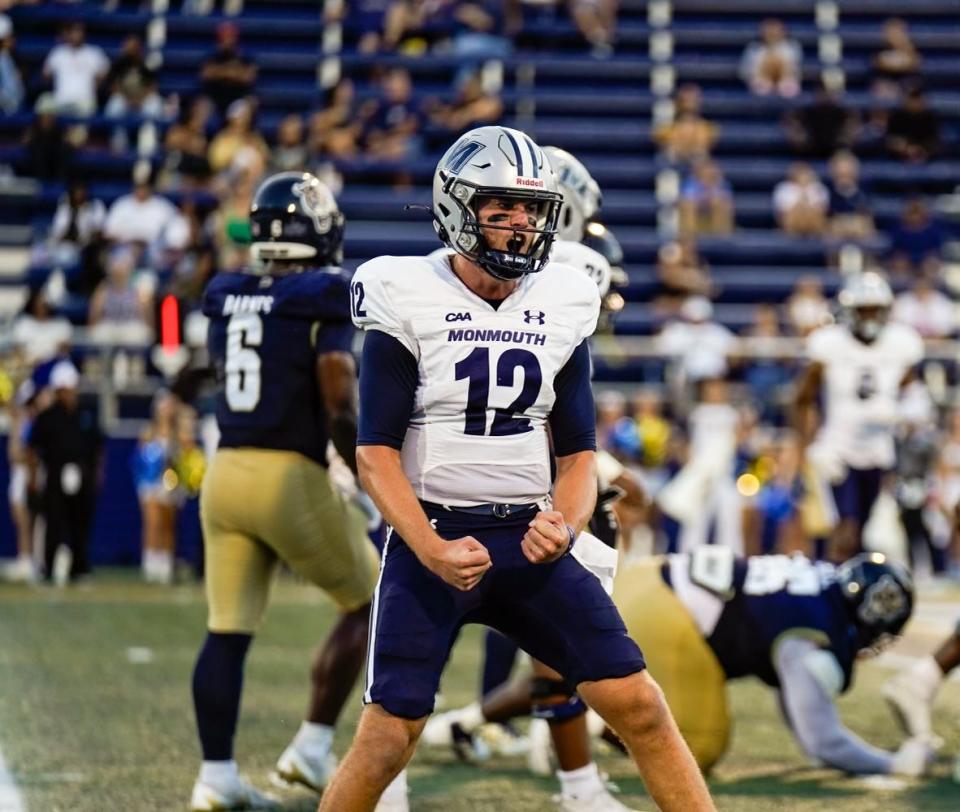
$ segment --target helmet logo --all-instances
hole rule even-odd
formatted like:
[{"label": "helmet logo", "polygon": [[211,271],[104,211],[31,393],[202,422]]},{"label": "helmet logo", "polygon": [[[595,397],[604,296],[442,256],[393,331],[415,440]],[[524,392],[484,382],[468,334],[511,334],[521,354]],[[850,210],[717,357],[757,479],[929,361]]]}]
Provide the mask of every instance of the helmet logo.
[{"label": "helmet logo", "polygon": [[271,238],[276,239],[280,238],[283,233],[283,226],[282,221],[278,219],[273,219],[270,224],[270,234]]},{"label": "helmet logo", "polygon": [[873,624],[885,621],[889,622],[898,619],[907,611],[907,601],[903,590],[894,578],[890,574],[885,574],[873,586],[869,588],[859,609],[858,613],[863,621]]},{"label": "helmet logo", "polygon": [[515,183],[519,186],[542,188],[546,187],[543,179],[523,177],[518,176]]},{"label": "helmet logo", "polygon": [[447,162],[446,167],[450,172],[455,175],[459,174],[470,159],[477,153],[486,147],[485,145],[477,141],[470,140],[460,144],[455,149]]},{"label": "helmet logo", "polygon": [[321,198],[318,185],[311,178],[295,184],[292,188],[293,193],[297,196],[305,213],[310,217],[314,224],[316,230],[320,233],[325,233],[330,230],[331,220],[329,213],[324,207],[324,202]]}]

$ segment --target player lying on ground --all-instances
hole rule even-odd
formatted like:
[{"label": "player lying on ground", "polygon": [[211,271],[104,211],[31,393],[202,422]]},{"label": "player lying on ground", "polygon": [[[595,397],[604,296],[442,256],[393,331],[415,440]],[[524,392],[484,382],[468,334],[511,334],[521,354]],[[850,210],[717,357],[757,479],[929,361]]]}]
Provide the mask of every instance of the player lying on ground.
[{"label": "player lying on ground", "polygon": [[277,564],[282,559],[294,572],[325,590],[342,614],[313,662],[311,698],[306,720],[276,765],[278,777],[321,791],[337,764],[331,750],[334,726],[362,666],[371,598],[378,570],[376,551],[367,535],[367,519],[355,504],[347,503],[332,486],[327,470],[328,440],[355,472],[356,384],[349,310],[349,279],[339,268],[344,221],[328,189],[307,173],[283,173],[267,179],[257,191],[251,208],[252,256],[264,265],[246,272],[217,274],[205,291],[204,312],[210,318],[209,349],[219,387],[217,406],[221,442],[203,484],[201,501],[209,630],[193,674],[193,696],[204,761],[192,795],[193,810],[262,808],[271,800],[240,779],[233,753],[246,653],[264,614]]},{"label": "player lying on ground", "polygon": [[804,752],[820,763],[851,773],[893,773],[912,776],[922,774],[932,754],[924,741],[910,738],[893,754],[869,745],[843,726],[834,699],[851,686],[857,656],[876,651],[900,633],[912,612],[913,588],[908,571],[877,553],[860,554],[839,567],[798,556],[757,556],[738,560],[725,548],[706,547],[686,556],[656,557],[622,568],[613,593],[632,637],[643,647],[651,673],[662,687],[679,726],[701,767],[707,772],[725,753],[731,728],[724,683],[729,680],[752,675],[777,690],[785,719]]},{"label": "player lying on ground", "polygon": [[[562,201],[547,157],[524,133],[501,127],[484,127],[463,135],[442,158],[434,178],[434,213],[440,238],[457,252],[453,257],[381,257],[360,267],[352,284],[354,321],[368,331],[363,351],[358,462],[363,484],[391,526],[373,606],[364,708],[354,743],[320,802],[322,811],[371,811],[384,788],[408,762],[433,704],[441,673],[461,625],[472,621],[496,628],[563,676],[619,733],[632,752],[650,793],[663,810],[712,810],[708,791],[641,657],[599,581],[566,552],[591,517],[596,497],[595,430],[587,338],[595,329],[599,308],[596,286],[579,271],[547,262]],[[551,481],[547,425],[554,439],[556,478]]]}]

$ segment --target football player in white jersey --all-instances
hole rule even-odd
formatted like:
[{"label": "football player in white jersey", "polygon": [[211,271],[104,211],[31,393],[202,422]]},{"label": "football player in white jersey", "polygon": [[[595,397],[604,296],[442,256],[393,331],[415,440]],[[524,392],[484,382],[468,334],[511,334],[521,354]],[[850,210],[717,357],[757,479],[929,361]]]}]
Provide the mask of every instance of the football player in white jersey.
[{"label": "football player in white jersey", "polygon": [[[358,461],[362,483],[390,525],[372,612],[363,712],[352,747],[322,799],[320,810],[368,812],[409,759],[432,706],[442,670],[461,626],[469,621],[494,627],[564,676],[627,743],[654,800],[665,810],[713,810],[705,783],[636,647],[599,580],[566,553],[591,516],[596,498],[595,428],[587,338],[594,331],[600,304],[595,285],[577,270],[547,261],[562,201],[553,171],[543,151],[522,132],[497,126],[474,129],[460,138],[441,159],[434,180],[434,215],[439,237],[457,252],[453,257],[381,257],[361,266],[352,283],[354,321],[367,332],[363,353]],[[556,474],[552,479],[547,426],[553,431]]]},{"label": "football player in white jersey", "polygon": [[[489,632],[486,641],[483,701],[433,716],[426,725],[422,739],[427,745],[452,747],[460,758],[482,757],[483,747],[473,736],[485,722],[504,722],[532,712],[537,719],[531,727],[528,760],[533,771],[549,775],[552,743],[562,790],[557,798],[561,812],[629,812],[628,808],[611,795],[591,757],[585,704],[558,673],[535,661],[532,674],[507,683],[516,651],[499,635]],[[599,212],[601,199],[599,187],[583,164],[565,150],[550,146],[542,148],[557,176],[564,203],[550,260],[579,269],[595,282],[601,299],[601,316],[611,317],[622,305],[622,298],[612,288],[612,282],[623,283],[622,250],[615,238],[603,225],[593,221]],[[618,527],[612,502],[624,496],[633,504],[645,502],[641,484],[606,451],[598,450],[599,489],[596,507],[588,531],[615,550]],[[490,673],[500,674],[500,681],[488,685]],[[507,740],[508,751],[517,745]]]},{"label": "football player in white jersey", "polygon": [[838,520],[830,540],[829,558],[840,563],[860,551],[862,531],[879,493],[883,477],[895,464],[894,429],[900,392],[913,375],[914,367],[922,360],[924,351],[921,335],[906,325],[886,322],[894,298],[888,283],[881,275],[870,270],[848,280],[838,297],[846,322],[816,329],[807,339],[807,355],[810,362],[799,385],[797,399],[797,420],[801,436],[809,438],[818,396],[822,395],[824,412],[814,441],[806,451],[817,472],[830,482]]}]

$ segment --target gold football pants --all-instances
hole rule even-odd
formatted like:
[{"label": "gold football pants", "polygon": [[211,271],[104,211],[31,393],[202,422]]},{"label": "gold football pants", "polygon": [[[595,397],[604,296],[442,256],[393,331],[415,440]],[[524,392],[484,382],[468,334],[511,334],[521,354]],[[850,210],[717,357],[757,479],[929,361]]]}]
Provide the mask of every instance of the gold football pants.
[{"label": "gold football pants", "polygon": [[222,448],[217,451],[203,482],[200,506],[205,548],[206,590],[209,608],[208,629],[217,632],[255,632],[262,621],[278,560],[283,560],[294,572],[323,589],[343,612],[353,610],[370,602],[379,569],[377,551],[367,535],[365,515],[335,490],[324,467],[295,452],[250,448]]}]

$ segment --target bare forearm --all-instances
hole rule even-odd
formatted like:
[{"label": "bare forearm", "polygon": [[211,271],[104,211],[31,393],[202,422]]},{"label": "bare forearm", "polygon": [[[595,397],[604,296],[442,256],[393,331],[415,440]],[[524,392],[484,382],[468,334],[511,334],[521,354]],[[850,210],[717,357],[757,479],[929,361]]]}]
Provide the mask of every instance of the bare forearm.
[{"label": "bare forearm", "polygon": [[594,510],[597,493],[597,474],[595,452],[588,451],[557,458],[557,474],[554,487],[554,509],[562,514],[566,523],[578,534],[586,527]]},{"label": "bare forearm", "polygon": [[388,524],[394,528],[422,561],[443,542],[433,529],[418,500],[414,491],[401,467],[399,452],[386,446],[359,446],[356,455],[360,483],[372,499]]}]

